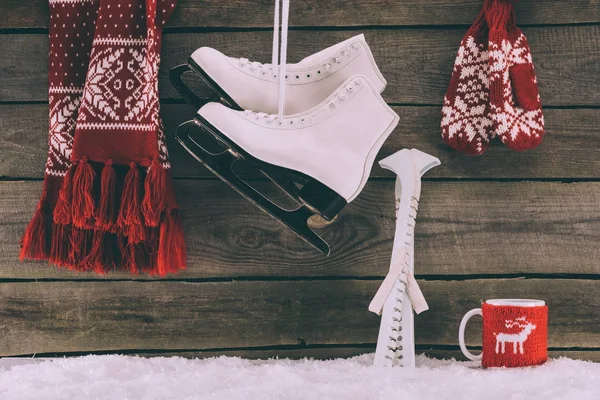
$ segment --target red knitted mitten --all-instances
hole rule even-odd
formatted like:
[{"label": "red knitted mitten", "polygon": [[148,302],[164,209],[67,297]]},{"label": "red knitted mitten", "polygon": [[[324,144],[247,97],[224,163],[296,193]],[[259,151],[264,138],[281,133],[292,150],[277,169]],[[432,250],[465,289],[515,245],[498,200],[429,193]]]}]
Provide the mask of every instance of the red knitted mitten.
[{"label": "red knitted mitten", "polygon": [[536,77],[529,46],[525,36],[516,26],[513,6],[511,0],[492,0],[492,4],[485,16],[490,29],[489,37],[490,93],[490,108],[495,132],[508,147],[520,151],[531,149],[539,145],[544,137],[544,122]]},{"label": "red knitted mitten", "polygon": [[90,54],[99,4],[99,0],[75,0],[69,1],[49,0],[50,16],[49,35],[49,152],[45,171],[42,195],[36,211],[22,239],[21,258],[44,259],[50,258],[58,264],[66,265],[68,257],[66,253],[60,255],[61,247],[52,245],[53,230],[63,230],[61,226],[56,226],[53,222],[53,213],[65,175],[72,164],[70,160],[75,130],[75,124],[83,90]]},{"label": "red knitted mitten", "polygon": [[487,35],[488,31],[485,21],[486,2],[478,17],[462,40],[455,63],[450,84],[445,96],[442,112],[442,139],[445,144],[459,151],[469,155],[480,155],[488,148],[492,133],[492,122],[489,117],[488,80],[488,44]]}]

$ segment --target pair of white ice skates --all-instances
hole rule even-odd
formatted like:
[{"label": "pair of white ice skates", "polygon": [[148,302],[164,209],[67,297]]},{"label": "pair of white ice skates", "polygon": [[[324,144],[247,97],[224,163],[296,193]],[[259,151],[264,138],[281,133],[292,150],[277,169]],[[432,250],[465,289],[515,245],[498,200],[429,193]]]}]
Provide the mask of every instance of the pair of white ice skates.
[{"label": "pair of white ice skates", "polygon": [[[203,47],[195,51],[186,63],[171,70],[171,81],[181,94],[193,105],[199,109],[194,120],[182,125],[178,131],[177,139],[191,154],[232,187],[324,253],[329,254],[329,245],[309,227],[308,221],[315,213],[328,221],[333,220],[345,205],[357,197],[367,182],[376,156],[386,139],[398,123],[399,117],[380,96],[386,85],[363,35],[359,35],[318,52],[295,64],[286,65],[286,29],[282,33],[281,57],[277,65],[277,43],[275,38],[273,63],[265,64],[227,56],[212,48]],[[232,164],[239,159],[254,165],[299,203],[295,210],[284,210],[255,190],[231,170]],[[203,103],[183,82],[182,75],[191,70],[198,74],[207,85],[218,94],[220,102]],[[208,149],[205,135],[200,135],[197,130],[184,128],[199,127],[213,135],[225,148],[218,151]]]}]

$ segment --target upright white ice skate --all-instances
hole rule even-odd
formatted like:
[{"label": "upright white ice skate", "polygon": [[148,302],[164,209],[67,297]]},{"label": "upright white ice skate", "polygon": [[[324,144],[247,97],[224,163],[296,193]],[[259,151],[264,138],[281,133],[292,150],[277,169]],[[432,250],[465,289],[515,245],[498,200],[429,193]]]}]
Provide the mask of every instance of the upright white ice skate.
[{"label": "upright white ice skate", "polygon": [[[179,65],[170,71],[170,80],[179,93],[191,104],[197,108],[206,102],[195,94],[183,81],[182,75],[192,69],[218,96],[219,101],[231,108],[238,110],[248,109],[272,114],[278,111],[279,78],[278,73],[280,69],[277,63],[277,46],[273,51],[274,58],[271,64],[265,64],[242,58],[229,57],[210,47],[201,47],[193,53],[186,64]],[[286,114],[296,114],[316,106],[324,100],[348,78],[358,74],[366,75],[376,89],[380,93],[384,90],[386,83],[377,66],[363,34],[361,34],[322,50],[295,64],[287,64],[284,74],[287,94],[284,106]]]},{"label": "upright white ice skate", "polygon": [[[283,117],[248,111],[236,111],[217,103],[208,103],[199,110],[194,122],[204,128],[226,145],[228,150],[217,154],[209,150],[202,137],[196,133],[186,133],[181,129],[177,137],[181,144],[209,169],[243,195],[291,229],[324,253],[329,254],[329,245],[308,227],[307,219],[317,213],[327,220],[332,220],[346,205],[357,197],[367,182],[375,157],[389,135],[397,125],[399,118],[380,96],[377,90],[365,76],[358,75],[347,80],[322,103],[308,111]],[[268,175],[272,170],[301,176],[306,182],[295,195],[302,206],[292,211],[286,211],[271,202],[232,172],[231,164],[238,159],[255,164]]]},{"label": "upright white ice skate", "polygon": [[396,215],[396,228],[389,272],[369,306],[369,310],[382,316],[374,362],[375,366],[391,366],[395,364],[408,367],[415,367],[414,315],[412,309],[418,314],[429,309],[414,277],[414,231],[421,189],[421,176],[433,167],[440,165],[439,159],[415,149],[404,149],[378,162],[382,167],[390,170],[397,175],[395,189]]}]

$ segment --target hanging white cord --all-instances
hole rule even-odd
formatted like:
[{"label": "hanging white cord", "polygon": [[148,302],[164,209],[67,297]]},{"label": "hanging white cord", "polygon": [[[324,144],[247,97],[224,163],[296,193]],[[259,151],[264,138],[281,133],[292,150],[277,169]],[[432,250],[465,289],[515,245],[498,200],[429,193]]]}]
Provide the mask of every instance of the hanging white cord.
[{"label": "hanging white cord", "polygon": [[286,69],[287,48],[288,30],[289,8],[289,0],[282,0],[283,2],[282,8],[281,41],[279,79],[279,107],[278,111],[279,121],[281,122],[283,118],[285,101]]},{"label": "hanging white cord", "polygon": [[274,23],[273,43],[272,56],[272,61],[273,75],[275,76],[277,72],[278,60],[279,55],[278,51],[279,41],[279,31],[280,9],[280,0],[275,0]]}]

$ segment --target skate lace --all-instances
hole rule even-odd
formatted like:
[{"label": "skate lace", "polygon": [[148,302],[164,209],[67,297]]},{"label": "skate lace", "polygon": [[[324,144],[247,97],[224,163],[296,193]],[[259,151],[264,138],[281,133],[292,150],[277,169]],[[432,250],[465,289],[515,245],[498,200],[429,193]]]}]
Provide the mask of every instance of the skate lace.
[{"label": "skate lace", "polygon": [[262,63],[255,61],[250,61],[249,59],[245,58],[241,58],[240,57],[239,62],[240,67],[244,67],[248,65],[249,65],[251,70],[253,71],[257,69],[260,69],[273,70],[273,68],[272,64],[266,63]]},{"label": "skate lace", "polygon": [[250,110],[246,110],[245,109],[244,114],[249,117],[253,117],[256,120],[264,119],[267,123],[271,123],[280,117],[277,116],[279,115],[273,114],[269,114],[262,112],[255,112]]},{"label": "skate lace", "polygon": [[[400,275],[397,279],[397,289],[393,298],[395,303],[391,317],[393,322],[391,325],[391,335],[388,337],[387,350],[385,357],[393,362],[397,360],[402,367],[403,365],[404,351],[403,339],[403,334],[411,334],[408,332],[403,332],[402,319],[403,321],[403,301],[407,295],[409,302],[413,303],[413,299],[408,289],[409,283],[409,279],[415,280],[410,270],[410,254],[409,249],[411,249],[419,201],[417,197],[411,195],[409,206],[408,220],[404,223],[409,228],[406,233],[403,263],[402,271]],[[401,199],[396,197],[396,219],[398,217]]]},{"label": "skate lace", "polygon": [[[250,61],[245,58],[240,58],[240,66],[243,67],[249,64],[251,70],[261,69],[263,74],[266,74],[266,70],[271,70],[274,78],[279,74],[278,107],[278,116],[280,120],[283,120],[285,99],[285,85],[287,61],[288,22],[289,18],[289,8],[290,0],[275,0],[274,21],[273,46],[272,53],[272,64],[265,64],[254,61]],[[269,117],[270,123],[274,120]]]}]

